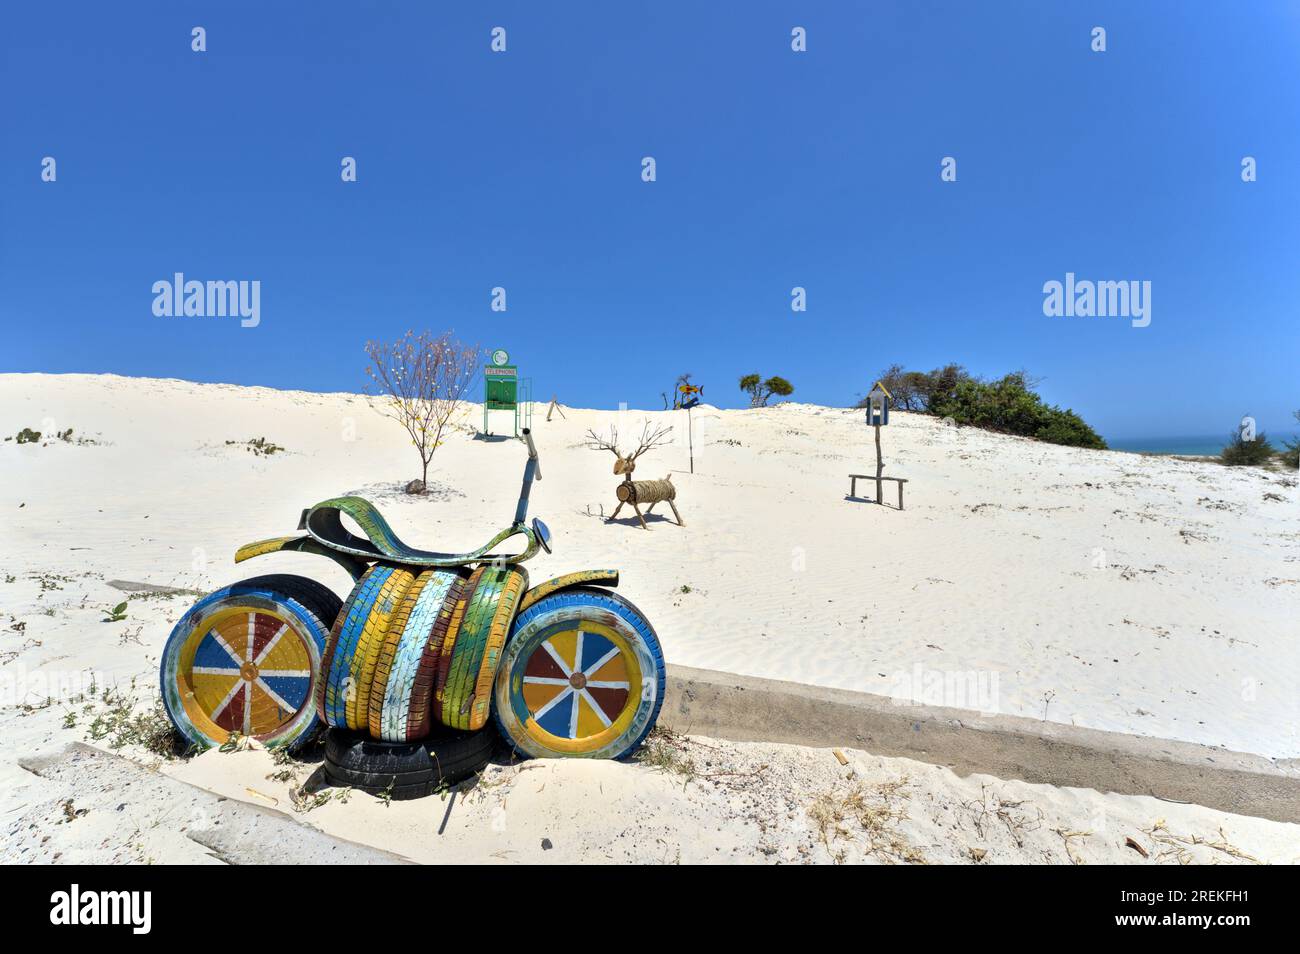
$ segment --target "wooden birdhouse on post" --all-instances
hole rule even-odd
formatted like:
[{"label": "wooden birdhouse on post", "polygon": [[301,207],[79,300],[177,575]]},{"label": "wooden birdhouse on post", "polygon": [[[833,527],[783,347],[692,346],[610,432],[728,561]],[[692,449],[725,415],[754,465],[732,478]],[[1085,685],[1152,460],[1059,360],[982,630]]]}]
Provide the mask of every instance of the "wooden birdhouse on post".
[{"label": "wooden birdhouse on post", "polygon": [[[898,509],[903,510],[903,486],[907,479],[882,476],[884,467],[881,449],[881,427],[889,424],[889,412],[892,396],[881,382],[877,381],[867,396],[866,409],[866,422],[873,427],[877,464],[874,478],[876,485],[876,503],[883,503],[882,491],[883,481],[888,480],[895,481],[898,487]],[[851,483],[850,498],[856,498],[856,479],[873,479],[867,475],[851,474]]]},{"label": "wooden birdhouse on post", "polygon": [[878,380],[868,395],[868,406],[867,411],[868,423],[877,427],[889,424],[889,412],[891,397],[890,393]]}]

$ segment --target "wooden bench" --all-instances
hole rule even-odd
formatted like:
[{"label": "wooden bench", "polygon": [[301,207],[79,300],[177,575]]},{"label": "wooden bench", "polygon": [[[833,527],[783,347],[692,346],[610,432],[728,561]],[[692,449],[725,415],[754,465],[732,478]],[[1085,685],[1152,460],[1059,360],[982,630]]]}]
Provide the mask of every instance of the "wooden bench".
[{"label": "wooden bench", "polygon": [[881,482],[886,481],[895,481],[898,488],[898,509],[903,511],[903,485],[909,481],[904,478],[882,476],[878,478],[872,475],[850,474],[851,482],[850,496],[857,498],[856,481],[859,479],[875,481],[877,485],[877,494],[875,502],[883,505]]}]

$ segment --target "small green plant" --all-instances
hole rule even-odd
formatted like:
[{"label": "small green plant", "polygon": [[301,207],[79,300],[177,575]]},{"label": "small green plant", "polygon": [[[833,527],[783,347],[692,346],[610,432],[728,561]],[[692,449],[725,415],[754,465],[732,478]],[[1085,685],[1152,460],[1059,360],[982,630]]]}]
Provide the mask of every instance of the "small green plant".
[{"label": "small green plant", "polygon": [[127,602],[123,601],[110,609],[105,611],[105,618],[100,622],[117,622],[127,619]]},{"label": "small green plant", "polygon": [[750,395],[752,407],[766,407],[769,399],[774,395],[782,397],[788,396],[793,393],[794,387],[785,379],[779,376],[773,376],[763,380],[759,374],[750,374],[741,378],[739,382],[739,388]]},{"label": "small green plant", "polygon": [[268,456],[285,450],[285,448],[267,440],[263,437],[258,437],[243,442],[230,440],[225,441],[227,446],[242,446],[256,456]]},{"label": "small green plant", "polygon": [[[301,813],[307,813],[328,803],[334,796],[334,791],[327,789],[314,792],[308,792],[305,787],[290,788],[290,800],[294,811]],[[344,797],[339,801],[347,801]]]},{"label": "small green plant", "polygon": [[279,746],[269,750],[274,765],[279,766],[278,770],[268,775],[267,779],[288,783],[292,786],[297,786],[299,772],[304,766],[290,751],[288,746]]},{"label": "small green plant", "polygon": [[17,435],[16,439],[18,444],[33,443],[39,442],[41,438],[41,433],[25,427]]},{"label": "small green plant", "polygon": [[106,740],[109,747],[115,749],[128,745],[138,745],[152,753],[171,760],[187,748],[174,728],[161,699],[156,699],[153,706],[144,712],[135,713],[134,680],[129,690],[124,691],[105,687],[100,698],[103,710],[98,713],[88,727],[88,735],[94,741]]}]

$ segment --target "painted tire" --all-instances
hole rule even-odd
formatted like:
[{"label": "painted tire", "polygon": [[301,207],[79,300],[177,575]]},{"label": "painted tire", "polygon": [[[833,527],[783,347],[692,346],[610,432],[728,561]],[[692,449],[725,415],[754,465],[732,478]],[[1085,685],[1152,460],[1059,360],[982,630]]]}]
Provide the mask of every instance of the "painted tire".
[{"label": "painted tire", "polygon": [[358,580],[339,614],[329,635],[322,662],[321,675],[316,693],[318,717],[328,726],[347,729],[346,705],[350,697],[355,707],[356,687],[351,674],[351,663],[358,639],[382,586],[393,573],[393,567],[376,563]]},{"label": "painted tire", "polygon": [[490,714],[493,684],[501,661],[501,654],[520,599],[527,587],[527,573],[520,567],[480,566],[471,576],[463,621],[455,634],[449,634],[450,646],[444,646],[441,657],[446,666],[446,675],[438,687],[434,713],[442,725],[463,731],[476,731],[485,725]]},{"label": "painted tire", "polygon": [[321,654],[331,625],[342,606],[336,595],[316,581],[290,575],[270,575],[242,581],[223,588],[196,603],[177,623],[165,644],[160,667],[162,698],[175,728],[192,743],[204,748],[224,744],[234,733],[251,736],[269,747],[302,748],[321,728],[312,700],[320,677]]},{"label": "painted tire", "polygon": [[368,696],[365,712],[357,714],[365,724],[372,738],[381,739],[383,708],[388,683],[391,677],[399,642],[410,621],[413,611],[427,580],[427,573],[417,573],[398,602],[379,647],[372,675],[368,682]]},{"label": "painted tire", "polygon": [[461,630],[469,615],[470,608],[474,605],[475,594],[483,575],[483,568],[479,567],[472,572],[465,582],[452,608],[435,663],[435,673],[434,688],[430,706],[431,715],[435,722],[442,723],[442,709],[447,685],[450,679],[451,665]]},{"label": "painted tire", "polygon": [[421,573],[408,591],[380,656],[370,694],[369,727],[371,737],[391,742],[417,741],[427,735],[432,725],[428,712],[432,679],[428,678],[417,688],[421,661],[432,642],[446,603],[463,579],[461,573],[445,570],[427,570]]},{"label": "painted tire", "polygon": [[452,582],[419,660],[411,690],[407,719],[407,735],[410,740],[420,739],[430,734],[437,725],[434,709],[443,651],[449,644],[447,637],[459,628],[465,606],[464,598],[468,588],[468,574],[462,574]]},{"label": "painted tire", "polygon": [[493,712],[501,733],[520,755],[539,757],[625,758],[632,753],[654,726],[662,704],[665,681],[663,654],[653,627],[633,604],[614,593],[588,588],[576,588],[542,598],[518,616],[496,680]]},{"label": "painted tire", "polygon": [[358,639],[352,656],[350,674],[357,691],[345,701],[347,727],[354,730],[367,731],[369,727],[369,705],[380,655],[391,630],[395,628],[399,631],[406,621],[400,615],[405,595],[414,584],[417,575],[403,568],[395,568],[387,580],[381,585]]}]

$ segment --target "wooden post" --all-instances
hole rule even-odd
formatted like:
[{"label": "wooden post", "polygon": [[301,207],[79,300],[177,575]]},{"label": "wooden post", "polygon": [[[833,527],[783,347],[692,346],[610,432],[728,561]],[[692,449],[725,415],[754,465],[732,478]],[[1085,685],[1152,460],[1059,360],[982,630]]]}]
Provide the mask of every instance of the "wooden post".
[{"label": "wooden post", "polygon": [[688,418],[688,438],[690,458],[690,473],[693,473],[693,420],[691,414],[691,408],[687,408]]},{"label": "wooden post", "polygon": [[877,459],[876,476],[876,501],[879,505],[883,503],[882,488],[882,479],[883,466],[881,453],[880,430],[880,424],[874,426],[875,436],[875,446]]},{"label": "wooden post", "polygon": [[553,395],[552,399],[548,408],[546,419],[547,423],[551,421],[552,413],[558,409],[561,417],[567,420],[567,418],[557,404],[557,396]]}]

